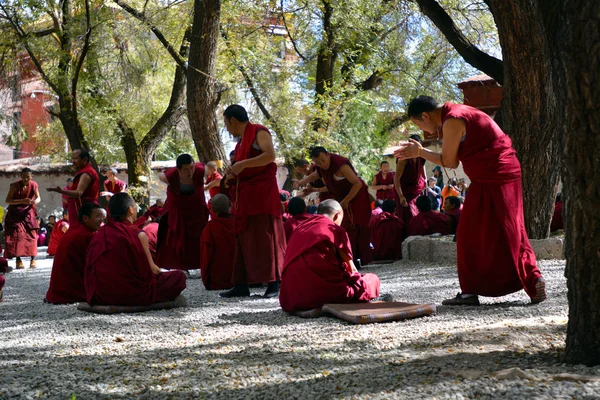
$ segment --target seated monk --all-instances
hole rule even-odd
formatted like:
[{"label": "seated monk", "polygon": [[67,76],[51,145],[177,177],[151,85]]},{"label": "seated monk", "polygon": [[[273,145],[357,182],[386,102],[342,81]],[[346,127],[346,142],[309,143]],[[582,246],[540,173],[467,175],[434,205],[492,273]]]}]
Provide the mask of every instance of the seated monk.
[{"label": "seated monk", "polygon": [[373,203],[373,208],[371,212],[370,222],[370,226],[374,221],[378,215],[379,215],[383,212],[382,208],[381,208],[383,204],[383,200],[378,199]]},{"label": "seated monk", "polygon": [[154,205],[149,207],[147,211],[134,222],[134,225],[141,227],[149,221],[158,221],[163,212],[164,203],[161,199],[157,199]]},{"label": "seated monk", "polygon": [[208,290],[230,289],[234,286],[233,281],[234,258],[236,250],[236,243],[234,231],[234,219],[230,212],[231,208],[231,203],[226,195],[222,194],[217,194],[212,199],[212,207],[213,215],[203,231],[201,238],[201,262],[200,266],[202,279],[205,287]]},{"label": "seated monk", "polygon": [[145,232],[148,238],[149,249],[153,260],[156,264],[157,256],[157,248],[158,236],[159,222],[159,218],[146,222],[141,229]]},{"label": "seated monk", "polygon": [[293,197],[288,204],[288,209],[290,217],[284,224],[284,229],[287,243],[289,243],[292,234],[300,223],[301,223],[312,217],[312,215],[307,213],[307,209],[305,201],[300,197]]},{"label": "seated monk", "polygon": [[89,246],[86,259],[85,284],[87,302],[91,305],[123,305],[142,306],[160,302],[174,301],[186,287],[186,275],[181,271],[161,272],[160,268],[153,262],[146,233],[134,225],[137,213],[137,205],[129,194],[124,192],[113,195],[108,203],[112,220],[102,227],[93,238]]},{"label": "seated monk", "polygon": [[408,236],[423,236],[438,233],[442,235],[446,235],[450,234],[450,220],[448,216],[436,211],[432,211],[432,206],[429,197],[425,196],[421,196],[417,198],[416,204],[419,212],[410,222],[408,228]]},{"label": "seated monk", "polygon": [[394,200],[388,199],[383,202],[382,209],[382,213],[376,216],[372,220],[370,225],[371,235],[371,242],[374,248],[373,253],[374,260],[398,260],[402,258],[402,243],[406,236],[404,222],[395,214],[396,208],[396,204]]},{"label": "seated monk", "polygon": [[63,218],[57,222],[54,226],[50,235],[50,239],[48,245],[47,254],[51,256],[55,255],[59,244],[65,234],[69,228],[69,222],[68,213],[67,209],[63,209]]},{"label": "seated monk", "polygon": [[450,226],[451,234],[456,234],[462,211],[462,204],[458,196],[450,196],[445,198],[444,203],[444,212],[450,219]]},{"label": "seated monk", "polygon": [[78,219],[80,223],[68,229],[64,235],[57,249],[54,259],[52,268],[49,288],[46,294],[45,303],[64,304],[86,301],[84,278],[86,254],[88,247],[94,235],[99,229],[107,214],[105,210],[98,204],[89,202],[82,205],[78,211]]},{"label": "seated monk", "polygon": [[319,214],[299,225],[288,244],[283,271],[279,298],[281,307],[288,312],[319,308],[328,303],[344,303],[367,302],[379,296],[380,281],[376,275],[369,273],[363,275],[358,273],[354,264],[352,250],[347,233],[341,226],[344,212],[340,204],[332,199],[322,201],[318,210]]}]

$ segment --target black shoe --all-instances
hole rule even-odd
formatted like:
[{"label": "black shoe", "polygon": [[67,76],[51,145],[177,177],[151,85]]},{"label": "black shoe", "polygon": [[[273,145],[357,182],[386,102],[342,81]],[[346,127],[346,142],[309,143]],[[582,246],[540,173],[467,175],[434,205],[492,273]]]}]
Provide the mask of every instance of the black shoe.
[{"label": "black shoe", "polygon": [[279,292],[279,286],[278,282],[274,281],[276,282],[270,282],[267,287],[267,289],[264,295],[263,294],[263,298],[274,298],[278,296]]},{"label": "black shoe", "polygon": [[449,299],[442,301],[442,305],[464,305],[479,306],[480,304],[479,299],[478,301],[478,296],[474,295],[473,296],[463,297],[462,293],[458,293],[456,297],[451,299]]},{"label": "black shoe", "polygon": [[224,292],[220,293],[219,296],[224,298],[243,297],[249,297],[250,295],[250,291],[248,287],[248,285],[242,284],[238,285],[235,285],[231,290]]}]

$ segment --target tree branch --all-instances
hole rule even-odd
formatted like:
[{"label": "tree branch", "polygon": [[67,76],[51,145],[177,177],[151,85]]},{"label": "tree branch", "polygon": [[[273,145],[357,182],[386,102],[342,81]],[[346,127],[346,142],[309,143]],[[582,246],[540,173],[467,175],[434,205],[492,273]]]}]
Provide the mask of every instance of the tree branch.
[{"label": "tree branch", "polygon": [[128,13],[146,25],[154,34],[157,38],[163,45],[178,65],[185,70],[187,69],[186,60],[180,55],[166,38],[162,32],[154,25],[150,21],[143,12],[138,11],[122,0],[112,0],[119,6]]},{"label": "tree branch", "polygon": [[461,32],[452,19],[438,3],[436,0],[416,0],[421,10],[436,26],[466,62],[494,79],[502,85],[504,77],[504,67],[502,61],[483,52],[479,49]]},{"label": "tree branch", "polygon": [[296,42],[292,36],[287,24],[285,17],[284,8],[284,0],[281,0],[281,13],[284,26],[291,41],[294,49],[298,55],[302,60],[306,61],[306,57],[300,52],[296,44]]}]

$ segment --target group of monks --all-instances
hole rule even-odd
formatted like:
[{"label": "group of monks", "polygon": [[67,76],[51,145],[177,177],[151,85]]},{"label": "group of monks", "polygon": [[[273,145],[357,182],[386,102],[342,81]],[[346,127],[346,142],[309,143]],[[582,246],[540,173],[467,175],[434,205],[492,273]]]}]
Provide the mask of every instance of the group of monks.
[{"label": "group of monks", "polygon": [[[441,155],[423,147],[418,135],[403,143],[394,154],[398,161],[394,175],[385,161],[372,184],[380,201],[379,212],[372,212],[368,188],[348,159],[317,146],[309,150],[312,164],[305,160],[296,161],[296,171],[305,178],[292,181],[303,197],[316,191],[321,199],[317,215],[307,215],[305,199],[296,196],[287,202],[286,222],[276,178],[275,150],[269,129],[250,122],[246,110],[237,104],[227,107],[223,114],[225,127],[238,141],[223,175],[218,173],[216,163],[195,163],[190,154],[179,155],[174,166],[158,176],[167,186],[166,202],[138,218],[136,202],[113,180],[105,189],[111,190],[106,211],[97,204],[100,182],[86,150],[73,150],[72,162],[77,172],[69,188],[48,188],[66,197],[70,225],[56,250],[47,301],[53,304],[86,301],[91,304],[140,305],[173,300],[186,288],[186,276],[181,270],[200,269],[206,289],[229,289],[219,294],[225,298],[251,296],[250,287],[267,286],[263,298],[278,297],[285,311],[307,310],[328,303],[371,301],[379,296],[379,279],[373,274],[362,274],[357,271],[374,260],[393,260],[401,258],[400,243],[407,235],[429,234],[444,225],[441,235],[456,231],[459,279],[462,291],[454,298],[442,302],[449,305],[479,305],[478,295],[501,296],[524,288],[535,303],[545,300],[545,282],[538,268],[524,228],[520,168],[510,141],[490,117],[471,107],[447,103],[440,105],[431,97],[419,96],[410,103],[408,111],[412,122],[424,131],[445,133]],[[35,232],[35,206],[39,201],[38,187],[31,179],[31,171],[23,171],[22,180],[11,186],[9,210],[24,223],[15,225],[10,237],[32,253],[7,245],[7,255],[35,257],[31,232]],[[444,214],[433,211],[426,192],[425,159],[449,169],[461,162],[473,185],[463,207],[456,196],[447,196]],[[212,195],[209,203],[205,201],[205,189]]]}]

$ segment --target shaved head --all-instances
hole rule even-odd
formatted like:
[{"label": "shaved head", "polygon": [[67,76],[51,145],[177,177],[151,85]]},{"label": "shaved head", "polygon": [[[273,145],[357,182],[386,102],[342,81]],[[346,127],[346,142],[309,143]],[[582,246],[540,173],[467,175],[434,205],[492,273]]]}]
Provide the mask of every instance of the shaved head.
[{"label": "shaved head", "polygon": [[111,217],[116,220],[122,220],[126,219],[128,215],[128,211],[129,207],[137,207],[137,206],[134,200],[129,194],[125,192],[121,192],[116,194],[112,196],[109,202],[109,208]]},{"label": "shaved head", "polygon": [[331,219],[338,213],[343,211],[342,207],[341,207],[340,203],[332,199],[328,199],[322,202],[321,202],[318,208],[318,214],[327,216]]},{"label": "shaved head", "polygon": [[231,206],[230,201],[228,197],[222,194],[219,194],[212,198],[211,203],[212,208],[214,212],[218,215],[225,215],[229,214]]}]

